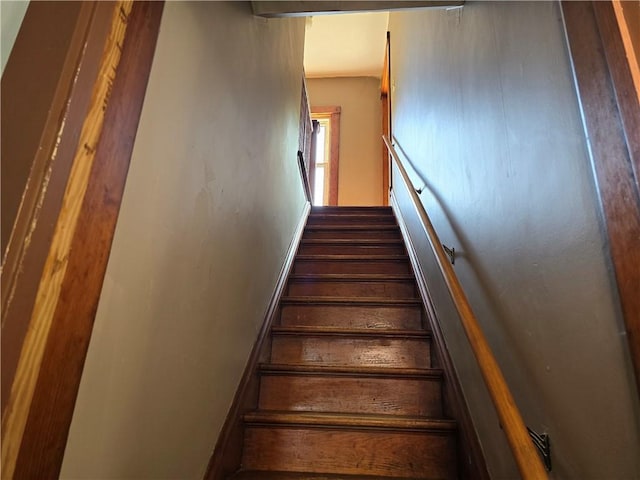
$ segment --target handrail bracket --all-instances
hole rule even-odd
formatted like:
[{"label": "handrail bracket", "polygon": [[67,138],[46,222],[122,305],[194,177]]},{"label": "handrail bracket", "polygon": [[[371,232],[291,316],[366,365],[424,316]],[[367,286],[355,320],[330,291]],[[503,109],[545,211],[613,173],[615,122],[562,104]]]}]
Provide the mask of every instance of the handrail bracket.
[{"label": "handrail bracket", "polygon": [[545,467],[549,473],[552,469],[550,437],[545,433],[539,434],[532,430],[531,428],[527,427],[527,430],[534,444],[538,450],[542,457]]},{"label": "handrail bracket", "polygon": [[446,254],[449,256],[451,264],[454,265],[455,263],[455,247],[451,248],[448,247],[444,244],[442,244],[442,246]]}]

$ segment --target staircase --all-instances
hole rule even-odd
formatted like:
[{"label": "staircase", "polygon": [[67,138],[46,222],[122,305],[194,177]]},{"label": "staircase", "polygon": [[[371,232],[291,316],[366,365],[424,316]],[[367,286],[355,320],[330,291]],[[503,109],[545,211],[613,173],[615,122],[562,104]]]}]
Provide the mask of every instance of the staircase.
[{"label": "staircase", "polygon": [[434,368],[430,334],[425,325],[423,310],[408,257],[392,209],[383,207],[314,207],[309,217],[280,308],[279,322],[272,327],[270,361],[260,365],[260,387],[258,409],[244,416],[244,441],[241,469],[232,479],[347,479],[388,478],[453,479],[457,477],[456,423],[443,415],[442,370]]}]

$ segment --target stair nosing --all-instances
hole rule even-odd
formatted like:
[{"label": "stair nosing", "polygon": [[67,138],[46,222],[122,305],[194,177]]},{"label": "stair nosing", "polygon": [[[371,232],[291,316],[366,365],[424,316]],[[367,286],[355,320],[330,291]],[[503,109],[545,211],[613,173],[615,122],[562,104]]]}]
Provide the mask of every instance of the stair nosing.
[{"label": "stair nosing", "polygon": [[408,255],[404,254],[392,255],[385,254],[379,255],[365,254],[361,255],[353,254],[347,254],[343,255],[337,254],[298,254],[295,258],[296,261],[302,260],[305,261],[365,261],[363,260],[372,261],[408,261],[409,259]]},{"label": "stair nosing", "polygon": [[375,306],[422,306],[422,301],[418,298],[396,298],[374,297],[343,297],[321,296],[289,296],[287,295],[282,297],[280,303],[289,304],[305,304],[309,305],[316,304],[335,304],[340,305],[349,304]]},{"label": "stair nosing", "polygon": [[342,328],[309,326],[286,326],[274,325],[271,330],[271,334],[283,336],[297,336],[301,335],[312,336],[335,336],[358,337],[370,338],[370,337],[423,339],[430,339],[432,336],[430,332],[425,330],[391,329]]},{"label": "stair nosing", "polygon": [[263,470],[241,470],[234,473],[230,480],[242,480],[247,475],[251,476],[247,478],[274,480],[337,480],[424,480],[423,478],[413,477],[397,477],[361,475],[316,472],[271,470],[267,471]]},{"label": "stair nosing", "polygon": [[374,223],[368,224],[364,223],[352,224],[308,224],[308,222],[305,226],[305,230],[313,229],[326,230],[394,230],[399,231],[400,227],[396,224],[378,224]]},{"label": "stair nosing", "polygon": [[378,238],[374,239],[366,238],[301,238],[301,244],[329,244],[333,243],[342,245],[345,244],[352,246],[371,245],[386,245],[390,244],[403,246],[405,242],[400,238]]},{"label": "stair nosing", "polygon": [[351,281],[355,282],[359,281],[368,282],[415,282],[415,277],[411,274],[390,274],[368,273],[357,273],[353,274],[347,273],[312,273],[298,274],[292,273],[288,278],[295,281],[310,281],[314,280],[327,281]]},{"label": "stair nosing", "polygon": [[423,431],[454,432],[457,428],[457,422],[451,419],[413,416],[361,414],[325,412],[291,411],[256,410],[245,414],[244,421],[250,425],[291,426],[298,426],[328,428],[366,429],[378,429],[404,431]]},{"label": "stair nosing", "polygon": [[409,368],[387,367],[356,366],[338,365],[297,364],[260,363],[259,366],[260,373],[264,375],[293,375],[363,377],[367,377],[405,379],[409,378],[416,379],[442,379],[443,375],[443,370],[439,368]]}]

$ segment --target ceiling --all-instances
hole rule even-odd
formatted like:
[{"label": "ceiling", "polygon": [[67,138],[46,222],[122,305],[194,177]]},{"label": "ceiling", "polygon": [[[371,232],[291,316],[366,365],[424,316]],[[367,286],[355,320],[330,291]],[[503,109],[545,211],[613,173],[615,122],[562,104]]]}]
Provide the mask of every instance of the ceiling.
[{"label": "ceiling", "polygon": [[380,77],[383,67],[389,12],[384,12],[370,13],[320,15],[307,18],[305,44],[304,64],[306,76],[310,78],[355,76],[369,76]]}]

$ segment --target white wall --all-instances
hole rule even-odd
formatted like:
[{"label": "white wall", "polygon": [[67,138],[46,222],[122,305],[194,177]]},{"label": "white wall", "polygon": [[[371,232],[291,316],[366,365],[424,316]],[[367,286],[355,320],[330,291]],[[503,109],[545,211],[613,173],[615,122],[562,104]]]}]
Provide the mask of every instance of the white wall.
[{"label": "white wall", "polygon": [[[458,251],[455,268],[529,426],[551,436],[554,479],[640,479],[640,425],[639,405],[605,237],[566,46],[558,2],[467,2],[462,10],[391,13],[393,131],[399,145],[429,184],[421,197],[444,243]],[[452,354],[494,479],[517,478],[514,464],[458,320],[424,240],[422,230],[398,180],[393,184],[413,232]]]},{"label": "white wall", "polygon": [[247,2],[167,2],[113,245],[65,455],[61,478],[151,478],[198,479],[202,478],[258,332],[286,252],[305,204],[296,160],[304,36],[304,19],[256,19]]},{"label": "white wall", "polygon": [[380,80],[372,77],[352,77],[342,78],[307,79],[307,87],[311,106],[341,106],[338,205],[381,205],[383,198],[382,173],[382,119],[380,95]]},{"label": "white wall", "polygon": [[29,0],[0,0],[0,50],[1,72],[3,72],[24,17],[29,4]]}]

